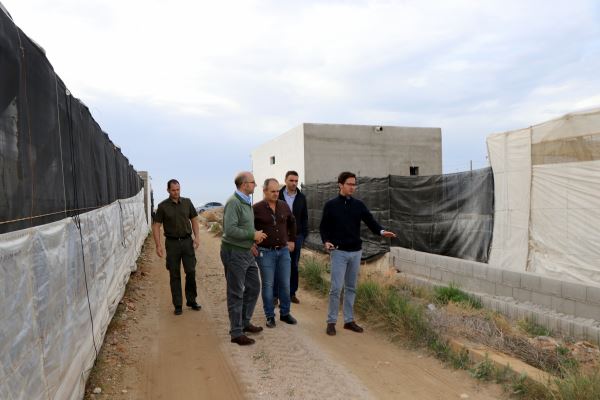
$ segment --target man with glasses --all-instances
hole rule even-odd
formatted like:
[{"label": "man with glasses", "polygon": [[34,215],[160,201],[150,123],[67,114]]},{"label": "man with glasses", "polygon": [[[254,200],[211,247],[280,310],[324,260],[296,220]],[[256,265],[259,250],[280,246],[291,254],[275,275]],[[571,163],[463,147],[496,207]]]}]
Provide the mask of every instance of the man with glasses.
[{"label": "man with glasses", "polygon": [[344,288],[344,302],[343,306],[344,328],[360,334],[364,329],[354,322],[353,309],[356,287],[362,252],[362,242],[360,236],[360,225],[362,220],[374,234],[389,238],[397,237],[393,232],[384,230],[374,218],[363,202],[352,197],[356,189],[356,175],[351,172],[342,172],[338,177],[339,195],[325,203],[320,226],[321,237],[326,250],[331,252],[331,286],[329,296],[329,302],[326,333],[331,336],[336,335],[335,327],[338,315],[340,296],[342,288]]},{"label": "man with glasses", "polygon": [[227,201],[224,209],[223,224],[223,235],[220,256],[224,266],[227,285],[227,303],[230,322],[230,328],[231,342],[241,346],[254,344],[255,340],[246,336],[245,333],[258,333],[262,331],[263,327],[251,325],[251,320],[260,289],[260,284],[257,265],[252,250],[254,243],[260,243],[266,238],[266,234],[261,231],[255,231],[251,195],[254,191],[256,184],[253,175],[249,172],[240,172],[235,179],[236,191]]},{"label": "man with glasses", "polygon": [[[273,290],[274,284],[278,284],[280,303],[280,320],[288,324],[297,324],[296,320],[290,313],[290,273],[291,263],[290,252],[294,251],[296,235],[296,225],[294,216],[285,201],[279,200],[279,182],[273,178],[265,179],[263,187],[264,199],[253,206],[254,212],[254,225],[256,229],[264,232],[267,236],[262,242],[257,245],[256,257],[260,271],[262,283],[262,296],[264,312],[267,320],[266,325],[269,329],[276,327],[273,299]],[[273,282],[276,276],[279,282]]]}]

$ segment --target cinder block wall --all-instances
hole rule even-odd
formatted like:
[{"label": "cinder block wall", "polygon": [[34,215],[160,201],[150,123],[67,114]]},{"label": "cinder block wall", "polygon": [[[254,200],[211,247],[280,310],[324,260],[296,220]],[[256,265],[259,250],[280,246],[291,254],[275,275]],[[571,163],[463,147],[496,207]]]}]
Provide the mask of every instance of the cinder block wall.
[{"label": "cinder block wall", "polygon": [[480,295],[485,306],[496,310],[514,319],[526,317],[530,317],[554,331],[600,343],[600,287],[543,277],[532,273],[501,270],[482,263],[415,251],[399,247],[391,247],[390,252],[390,264],[398,270],[412,276],[425,279],[434,285],[454,283],[463,290]]}]

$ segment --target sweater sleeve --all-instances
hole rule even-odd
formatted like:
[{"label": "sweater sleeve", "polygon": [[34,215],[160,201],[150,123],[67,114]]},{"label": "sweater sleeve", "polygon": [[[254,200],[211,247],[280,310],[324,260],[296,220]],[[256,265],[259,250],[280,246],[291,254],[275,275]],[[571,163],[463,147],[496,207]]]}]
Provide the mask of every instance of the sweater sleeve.
[{"label": "sweater sleeve", "polygon": [[301,223],[302,229],[302,233],[305,239],[308,235],[309,234],[308,229],[308,215],[306,198],[304,197],[302,206],[303,205],[301,213],[301,217],[302,221],[297,221],[297,223]]},{"label": "sweater sleeve", "polygon": [[224,210],[224,225],[223,223],[224,234],[228,237],[235,240],[243,240],[254,239],[254,231],[252,230],[244,229],[239,227],[239,215],[241,210],[236,207],[235,203],[228,203]]},{"label": "sweater sleeve", "polygon": [[288,240],[289,241],[295,242],[297,229],[296,228],[296,221],[294,216],[292,212],[290,210],[287,219]]},{"label": "sweater sleeve", "polygon": [[368,209],[365,204],[361,202],[362,210],[361,215],[361,219],[367,226],[375,235],[380,236],[381,232],[384,228],[375,220],[372,214]]},{"label": "sweater sleeve", "polygon": [[320,232],[321,238],[323,243],[331,241],[331,237],[332,235],[331,231],[332,227],[331,218],[331,206],[328,201],[323,208],[322,218],[320,224]]}]

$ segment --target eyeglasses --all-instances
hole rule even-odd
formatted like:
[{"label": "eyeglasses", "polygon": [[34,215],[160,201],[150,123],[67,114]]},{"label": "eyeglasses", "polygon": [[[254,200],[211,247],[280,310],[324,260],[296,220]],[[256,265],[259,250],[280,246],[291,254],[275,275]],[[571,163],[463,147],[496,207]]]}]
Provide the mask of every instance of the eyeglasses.
[{"label": "eyeglasses", "polygon": [[254,182],[256,181],[245,181],[247,182],[243,182],[246,183],[257,184]]},{"label": "eyeglasses", "polygon": [[343,183],[346,185],[354,187],[358,185],[355,183]]}]

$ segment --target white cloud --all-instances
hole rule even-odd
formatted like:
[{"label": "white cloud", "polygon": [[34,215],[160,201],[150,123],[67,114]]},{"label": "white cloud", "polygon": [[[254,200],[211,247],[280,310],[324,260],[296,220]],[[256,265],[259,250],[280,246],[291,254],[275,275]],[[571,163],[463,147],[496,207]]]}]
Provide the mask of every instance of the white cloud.
[{"label": "white cloud", "polygon": [[595,1],[451,1],[319,1],[289,2],[252,0],[230,1],[87,0],[2,0],[18,25],[46,49],[48,58],[71,91],[94,110],[107,108],[93,103],[113,98],[122,103],[143,105],[181,123],[202,124],[219,131],[219,139],[265,141],[303,122],[376,123],[403,125],[441,126],[444,134],[445,159],[470,159],[484,151],[485,134],[525,126],[580,108],[599,104],[600,81],[596,72],[600,63],[600,14]]}]

